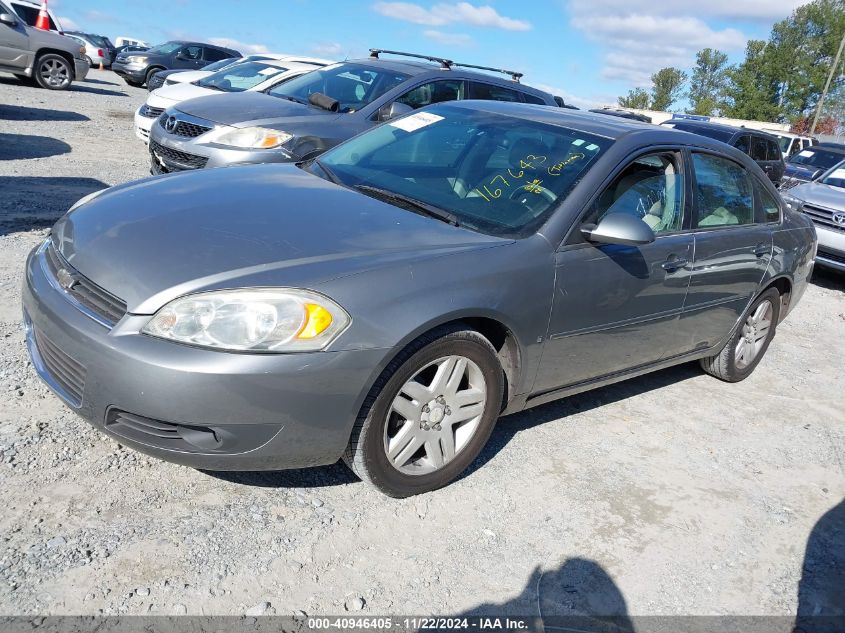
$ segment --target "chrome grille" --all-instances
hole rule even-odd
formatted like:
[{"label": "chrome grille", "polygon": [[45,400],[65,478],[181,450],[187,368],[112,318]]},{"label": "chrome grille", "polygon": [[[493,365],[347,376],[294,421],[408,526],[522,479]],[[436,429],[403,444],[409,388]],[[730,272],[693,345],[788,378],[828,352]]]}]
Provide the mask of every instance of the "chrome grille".
[{"label": "chrome grille", "polygon": [[200,169],[206,166],[208,158],[196,155],[166,147],[151,139],[150,140],[149,148],[155,162],[160,157],[166,164],[168,170],[179,170]]},{"label": "chrome grille", "polygon": [[845,224],[836,223],[833,218],[835,214],[845,214],[845,212],[831,210],[808,204],[804,204],[803,210],[813,221],[816,225],[837,231],[845,232]]},{"label": "chrome grille", "polygon": [[[102,288],[73,269],[64,259],[51,240],[45,252],[47,266],[54,281],[54,285],[58,285],[81,306],[96,315],[98,321],[107,326],[111,327],[124,316],[127,310],[126,303]],[[69,289],[61,286],[58,275],[62,268],[73,277],[74,283]]]},{"label": "chrome grille", "polygon": [[188,137],[190,138],[197,137],[207,132],[213,128],[210,127],[179,120],[177,123],[175,128],[171,133],[177,136]]},{"label": "chrome grille", "polygon": [[154,107],[144,104],[140,109],[139,114],[144,117],[153,119],[157,118],[163,114],[164,110],[163,108],[158,108]]},{"label": "chrome grille", "polygon": [[58,386],[66,400],[72,405],[78,408],[81,404],[84,388],[86,372],[85,367],[63,352],[37,329],[33,327],[32,334],[38,354],[48,375],[44,378],[51,379]]}]

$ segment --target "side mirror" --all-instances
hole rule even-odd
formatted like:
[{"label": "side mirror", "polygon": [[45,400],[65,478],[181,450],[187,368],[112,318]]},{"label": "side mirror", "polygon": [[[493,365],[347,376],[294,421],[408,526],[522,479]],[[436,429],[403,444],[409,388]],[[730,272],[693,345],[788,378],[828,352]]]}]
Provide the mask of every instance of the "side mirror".
[{"label": "side mirror", "polygon": [[386,121],[409,113],[413,111],[412,107],[400,102],[392,102],[391,104],[383,106],[379,111],[379,121]]},{"label": "side mirror", "polygon": [[654,232],[647,224],[637,217],[622,213],[614,213],[604,217],[598,225],[586,224],[581,227],[582,235],[590,242],[606,244],[641,245],[651,243],[655,240]]},{"label": "side mirror", "polygon": [[17,19],[12,15],[8,13],[0,13],[0,23],[2,23],[11,26],[15,26],[17,23]]}]

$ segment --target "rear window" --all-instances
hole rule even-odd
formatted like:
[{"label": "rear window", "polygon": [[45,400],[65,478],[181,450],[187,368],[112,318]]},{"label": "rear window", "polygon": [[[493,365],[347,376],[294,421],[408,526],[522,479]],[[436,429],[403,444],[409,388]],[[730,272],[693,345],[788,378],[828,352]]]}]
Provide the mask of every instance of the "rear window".
[{"label": "rear window", "polygon": [[750,157],[756,161],[764,161],[768,160],[767,155],[767,143],[765,138],[755,136],[752,137],[751,152]]},{"label": "rear window", "polygon": [[527,93],[522,93],[523,100],[527,103],[531,104],[546,105],[546,101],[534,95]]},{"label": "rear window", "polygon": [[490,100],[512,102],[521,102],[520,94],[518,91],[496,85],[476,82],[470,82],[470,92],[469,99]]},{"label": "rear window", "polygon": [[727,143],[729,143],[733,135],[733,132],[681,123],[674,123],[675,129],[686,131]]}]

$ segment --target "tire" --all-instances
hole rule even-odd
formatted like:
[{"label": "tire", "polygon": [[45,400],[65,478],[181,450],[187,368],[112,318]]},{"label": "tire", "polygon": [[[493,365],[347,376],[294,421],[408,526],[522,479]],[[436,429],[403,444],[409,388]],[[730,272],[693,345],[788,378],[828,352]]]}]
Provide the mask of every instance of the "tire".
[{"label": "tire", "polygon": [[[437,329],[418,339],[399,354],[382,373],[368,394],[354,427],[343,459],[359,478],[391,497],[402,498],[431,491],[447,485],[469,466],[487,442],[501,410],[504,387],[504,375],[495,350],[488,340],[476,331],[454,326]],[[408,415],[404,417],[394,408],[400,401]],[[393,444],[393,458],[388,457],[389,444]],[[404,390],[413,390],[415,398]]]},{"label": "tire", "polygon": [[780,312],[781,298],[776,288],[769,288],[753,301],[742,317],[736,330],[720,352],[716,355],[701,359],[700,363],[705,372],[726,382],[738,382],[745,379],[752,373],[763,357],[775,335]]},{"label": "tire", "polygon": [[34,67],[34,76],[39,86],[49,90],[65,90],[69,88],[73,79],[73,69],[68,61],[63,57],[57,54],[47,53],[38,57]]},{"label": "tire", "polygon": [[162,70],[164,70],[161,68],[151,68],[146,74],[144,84],[148,84],[150,81],[153,75]]}]

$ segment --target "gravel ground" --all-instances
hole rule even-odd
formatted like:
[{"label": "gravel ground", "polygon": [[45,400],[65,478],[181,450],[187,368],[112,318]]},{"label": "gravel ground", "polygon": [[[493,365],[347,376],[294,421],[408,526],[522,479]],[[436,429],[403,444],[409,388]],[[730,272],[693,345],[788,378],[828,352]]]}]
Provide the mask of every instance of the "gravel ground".
[{"label": "gravel ground", "polygon": [[843,515],[845,488],[845,413],[840,396],[845,390],[845,276],[818,274],[803,300],[780,329],[764,361],[749,380],[731,386],[704,375],[694,366],[681,366],[502,419],[483,455],[464,477],[446,489],[405,501],[388,500],[357,481],[343,466],[265,474],[211,474],[161,462],[122,448],[75,416],[39,381],[27,359],[20,317],[20,289],[24,257],[73,201],[94,190],[147,175],[146,149],[132,134],[132,113],[147,93],[127,86],[112,73],[96,71],[67,93],[52,93],[0,78],[0,495],[0,614],[218,614],[457,613],[564,614],[588,610],[635,614],[795,614],[807,547],[804,588],[835,583],[825,562],[842,555]]}]

